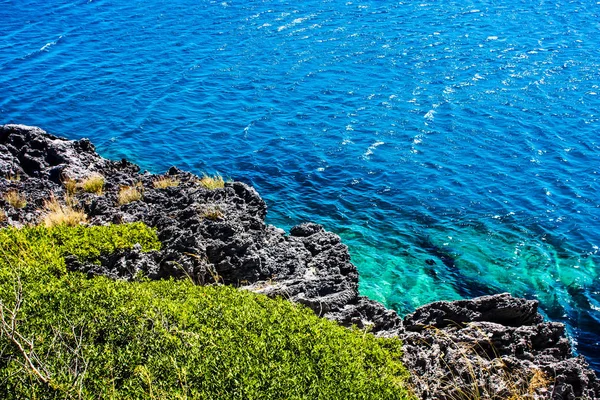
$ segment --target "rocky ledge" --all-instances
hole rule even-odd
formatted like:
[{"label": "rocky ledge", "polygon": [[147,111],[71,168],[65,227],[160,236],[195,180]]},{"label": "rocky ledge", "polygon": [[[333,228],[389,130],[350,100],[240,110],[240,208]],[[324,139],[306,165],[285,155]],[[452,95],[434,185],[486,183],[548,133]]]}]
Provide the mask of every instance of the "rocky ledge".
[{"label": "rocky ledge", "polygon": [[[100,265],[84,265],[73,259],[67,260],[68,268],[92,275],[104,275],[119,279],[135,279],[140,275],[155,279],[189,277],[199,284],[224,283],[272,296],[281,296],[308,306],[317,314],[348,326],[367,327],[377,335],[400,337],[404,342],[404,362],[411,372],[415,392],[421,399],[502,398],[569,399],[600,399],[600,382],[583,357],[574,357],[562,323],[544,322],[537,310],[537,302],[501,294],[454,302],[436,302],[420,308],[402,319],[394,311],[358,294],[358,273],[350,258],[347,248],[336,235],[315,224],[305,223],[292,228],[289,234],[264,222],[267,211],[266,204],[252,187],[240,182],[226,182],[222,188],[210,189],[199,184],[200,177],[173,167],[165,175],[178,185],[162,188],[154,186],[160,176],[140,172],[137,166],[125,160],[113,161],[99,157],[89,139],[70,141],[49,134],[38,128],[19,125],[0,125],[0,210],[0,227],[37,224],[44,218],[46,201],[52,197],[61,201],[67,197],[65,182],[81,180],[96,174],[104,176],[103,194],[78,191],[68,197],[71,205],[84,211],[90,224],[102,224],[141,221],[156,228],[164,248],[154,253],[142,253],[137,249],[106,257]],[[142,194],[142,199],[119,205],[119,191],[125,187],[136,187]],[[10,192],[23,195],[27,203],[13,207],[5,196]]]}]

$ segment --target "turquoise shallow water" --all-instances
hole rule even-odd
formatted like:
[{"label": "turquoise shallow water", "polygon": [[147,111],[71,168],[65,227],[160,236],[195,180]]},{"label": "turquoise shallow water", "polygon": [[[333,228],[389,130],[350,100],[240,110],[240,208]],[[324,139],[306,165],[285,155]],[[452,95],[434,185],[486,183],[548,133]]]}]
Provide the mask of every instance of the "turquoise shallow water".
[{"label": "turquoise shallow water", "polygon": [[46,2],[38,0],[0,0],[0,122],[37,125],[68,138],[90,137],[105,157],[126,157],[156,173],[174,165],[197,172],[216,172],[255,185],[270,207],[268,222],[287,228],[307,220],[319,222],[343,237],[361,274],[361,292],[403,313],[427,302],[503,292],[538,299],[547,317],[567,324],[577,349],[600,371],[600,273],[598,247],[600,243],[600,3],[593,1],[518,1],[508,6],[492,0],[460,2],[290,1],[96,0]]}]

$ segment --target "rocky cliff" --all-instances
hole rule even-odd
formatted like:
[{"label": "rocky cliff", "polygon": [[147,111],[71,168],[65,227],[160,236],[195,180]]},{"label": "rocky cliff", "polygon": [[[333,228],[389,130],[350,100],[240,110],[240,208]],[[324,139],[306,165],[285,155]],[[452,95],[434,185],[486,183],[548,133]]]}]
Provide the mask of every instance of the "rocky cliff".
[{"label": "rocky cliff", "polygon": [[[65,182],[82,180],[95,174],[103,175],[105,181],[102,194],[78,191],[68,197],[73,206],[84,211],[90,224],[102,224],[141,221],[156,228],[163,246],[161,251],[143,254],[135,249],[105,257],[100,265],[85,265],[69,258],[68,267],[91,275],[104,275],[119,279],[189,277],[199,284],[223,283],[272,296],[281,296],[306,305],[319,315],[335,320],[344,325],[370,329],[374,334],[400,337],[404,342],[404,362],[411,371],[415,393],[424,399],[505,398],[518,394],[524,398],[572,399],[577,398],[600,399],[600,382],[583,358],[573,356],[563,325],[544,321],[537,311],[537,302],[513,298],[508,293],[455,302],[438,302],[422,307],[402,319],[394,311],[358,294],[358,272],[351,262],[347,248],[336,235],[315,224],[305,223],[292,228],[289,234],[264,222],[267,211],[266,204],[252,187],[240,182],[227,182],[222,188],[210,189],[199,184],[200,177],[173,167],[165,175],[178,185],[163,188],[155,187],[159,176],[140,172],[137,166],[125,160],[111,161],[98,155],[89,140],[70,141],[53,136],[38,128],[19,125],[0,125],[0,209],[0,226],[38,224],[45,215],[45,202],[52,197],[61,201],[67,197]],[[123,186],[135,188],[143,194],[140,200],[121,205],[117,199]],[[10,205],[5,196],[9,191],[25,196],[26,204],[18,209]]]}]

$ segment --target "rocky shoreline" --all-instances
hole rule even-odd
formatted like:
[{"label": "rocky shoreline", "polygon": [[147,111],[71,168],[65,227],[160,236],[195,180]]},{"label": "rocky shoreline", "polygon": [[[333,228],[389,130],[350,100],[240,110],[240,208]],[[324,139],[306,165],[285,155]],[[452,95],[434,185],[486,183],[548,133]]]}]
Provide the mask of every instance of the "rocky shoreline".
[{"label": "rocky shoreline", "polygon": [[[600,381],[582,357],[574,357],[562,323],[544,322],[537,310],[537,302],[501,294],[460,301],[431,303],[402,318],[379,303],[358,294],[358,269],[351,263],[348,250],[338,236],[315,224],[305,223],[292,228],[288,234],[276,227],[265,224],[266,204],[252,187],[240,182],[227,182],[223,188],[210,190],[198,184],[200,177],[173,167],[165,175],[179,183],[176,187],[154,188],[157,175],[139,171],[139,167],[125,160],[113,161],[102,158],[88,139],[70,141],[50,135],[39,128],[20,125],[0,125],[0,210],[0,227],[36,224],[43,218],[45,201],[52,197],[61,200],[65,198],[65,180],[79,180],[98,173],[105,178],[102,195],[78,191],[71,199],[75,206],[84,211],[90,224],[102,224],[141,221],[156,228],[163,247],[159,252],[145,253],[135,249],[106,257],[100,265],[84,265],[73,258],[67,260],[68,268],[92,275],[104,275],[120,279],[134,279],[141,275],[154,279],[189,277],[199,284],[224,283],[271,296],[281,296],[306,305],[319,315],[337,321],[343,325],[369,329],[377,335],[400,337],[404,342],[404,363],[411,372],[414,391],[421,399],[508,398],[518,392],[521,398],[552,399],[600,399]],[[121,205],[117,201],[120,187],[138,187],[144,193],[140,200]],[[3,196],[12,190],[25,196],[26,204],[22,209],[11,206]]]}]

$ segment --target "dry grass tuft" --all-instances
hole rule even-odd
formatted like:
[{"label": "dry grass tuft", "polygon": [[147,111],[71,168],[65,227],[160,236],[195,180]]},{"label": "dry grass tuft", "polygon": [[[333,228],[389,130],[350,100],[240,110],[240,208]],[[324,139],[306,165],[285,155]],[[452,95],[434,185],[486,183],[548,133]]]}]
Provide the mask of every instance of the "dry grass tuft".
[{"label": "dry grass tuft", "polygon": [[69,178],[64,181],[63,184],[65,188],[67,195],[72,196],[76,193],[77,189],[78,186],[76,181],[74,180]]},{"label": "dry grass tuft", "polygon": [[[547,388],[551,382],[547,375],[543,371],[536,369],[531,376],[528,381],[527,394],[529,394],[530,398],[535,398],[535,395],[539,388],[540,389]],[[524,397],[517,397],[512,400],[520,399]]]},{"label": "dry grass tuft", "polygon": [[118,205],[125,205],[135,201],[141,200],[142,196],[142,192],[141,185],[137,184],[136,186],[124,186],[120,188],[118,195]]},{"label": "dry grass tuft", "polygon": [[45,226],[49,228],[61,225],[72,226],[76,226],[87,221],[87,217],[85,213],[79,210],[74,209],[71,205],[67,204],[63,205],[56,198],[52,197],[44,203],[45,213],[43,222]]},{"label": "dry grass tuft", "polygon": [[10,205],[16,209],[20,209],[26,207],[27,203],[25,196],[21,194],[16,190],[11,190],[5,194],[4,198]]},{"label": "dry grass tuft", "polygon": [[21,177],[19,173],[15,174],[9,173],[7,177],[7,180],[14,182],[17,182],[21,181]]},{"label": "dry grass tuft", "polygon": [[201,213],[201,217],[211,220],[218,220],[222,219],[226,216],[225,215],[221,208],[217,205],[207,205],[202,209]]},{"label": "dry grass tuft", "polygon": [[201,180],[200,179],[200,184],[204,187],[210,190],[214,190],[216,189],[223,188],[225,183],[223,177],[217,174],[218,175],[211,176],[204,174]]},{"label": "dry grass tuft", "polygon": [[180,181],[174,178],[166,176],[162,176],[153,181],[153,187],[157,189],[164,189],[170,187],[175,187],[179,186],[180,182]]},{"label": "dry grass tuft", "polygon": [[93,193],[101,195],[104,187],[105,180],[103,176],[99,174],[93,174],[82,181],[80,185],[83,191],[89,193]]},{"label": "dry grass tuft", "polygon": [[7,216],[5,211],[4,210],[0,210],[0,222],[3,222],[7,220]]},{"label": "dry grass tuft", "polygon": [[[434,391],[444,393],[444,399],[457,400],[475,400],[492,399],[525,400],[537,398],[536,392],[550,386],[551,382],[541,370],[515,370],[508,367],[504,361],[497,353],[492,343],[479,328],[473,326],[474,333],[479,332],[481,341],[473,343],[459,343],[449,334],[436,328],[432,329],[434,333],[452,345],[446,351],[447,355],[440,355],[442,362],[450,373],[449,377],[440,379]],[[460,365],[449,365],[444,358],[452,352],[459,353]],[[491,349],[492,355],[488,355]]]}]

